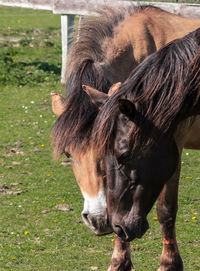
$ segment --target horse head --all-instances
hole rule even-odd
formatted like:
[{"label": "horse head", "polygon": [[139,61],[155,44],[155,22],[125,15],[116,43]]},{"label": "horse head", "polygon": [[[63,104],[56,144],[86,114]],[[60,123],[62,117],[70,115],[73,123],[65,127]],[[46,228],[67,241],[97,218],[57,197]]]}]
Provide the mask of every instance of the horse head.
[{"label": "horse head", "polygon": [[[77,182],[79,186],[84,199],[84,205],[82,213],[82,218],[84,222],[96,235],[100,235],[105,234],[112,232],[109,223],[107,213],[106,193],[105,188],[105,178],[106,180],[104,165],[103,160],[96,157],[92,148],[88,147],[85,151],[78,152],[73,149],[65,149],[65,153],[70,160],[75,177]],[[112,93],[117,90],[121,83],[115,83],[110,89],[108,94],[103,93],[99,91],[98,100],[95,99],[97,90],[89,86],[83,86],[83,90],[94,100],[94,98],[99,109],[101,106]],[[52,109],[54,113],[59,118],[66,109],[66,100],[62,96],[58,94],[52,93]]]},{"label": "horse head", "polygon": [[129,143],[128,135],[134,120],[134,115],[136,112],[136,106],[128,100],[122,99],[119,102],[119,114],[115,134],[115,138],[113,148],[106,157],[106,167],[107,179],[106,183],[107,195],[107,205],[109,217],[109,220],[114,231],[123,239],[127,241],[131,241],[135,238],[141,238],[148,228],[147,216],[160,193],[164,185],[174,174],[178,165],[179,155],[175,142],[172,137],[161,136],[159,141],[155,142],[146,148],[139,146],[137,146],[133,149]]},{"label": "horse head", "polygon": [[[106,198],[107,202],[108,218],[112,228],[119,237],[126,241],[130,241],[135,238],[140,238],[145,233],[149,226],[147,220],[147,216],[166,182],[172,177],[175,172],[178,165],[179,155],[177,147],[173,138],[163,135],[160,137],[159,141],[155,142],[146,148],[138,146],[133,149],[129,143],[128,135],[134,121],[134,116],[136,112],[137,105],[128,100],[120,99],[118,103],[119,111],[113,144],[108,151],[104,159],[104,166],[106,173]],[[96,90],[87,88],[87,92],[93,102],[99,105],[103,106],[109,97],[107,94],[102,100],[101,93]]]}]

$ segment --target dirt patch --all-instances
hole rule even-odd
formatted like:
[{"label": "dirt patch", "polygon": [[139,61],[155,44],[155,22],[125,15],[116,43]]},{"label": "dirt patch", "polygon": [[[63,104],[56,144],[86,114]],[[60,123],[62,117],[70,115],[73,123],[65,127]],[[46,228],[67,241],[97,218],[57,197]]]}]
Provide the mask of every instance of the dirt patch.
[{"label": "dirt patch", "polygon": [[[4,184],[2,185],[0,185],[0,195],[19,195],[23,193],[25,192],[21,190],[14,190],[10,187]],[[13,186],[15,186],[21,183],[15,184],[17,183],[13,184]]]},{"label": "dirt patch", "polygon": [[59,204],[55,206],[55,208],[61,211],[67,212],[71,210],[71,208],[66,204]]},{"label": "dirt patch", "polygon": [[2,42],[6,41],[7,42],[19,42],[21,39],[21,37],[16,37],[8,36],[4,36],[0,35],[0,43],[2,40]]}]

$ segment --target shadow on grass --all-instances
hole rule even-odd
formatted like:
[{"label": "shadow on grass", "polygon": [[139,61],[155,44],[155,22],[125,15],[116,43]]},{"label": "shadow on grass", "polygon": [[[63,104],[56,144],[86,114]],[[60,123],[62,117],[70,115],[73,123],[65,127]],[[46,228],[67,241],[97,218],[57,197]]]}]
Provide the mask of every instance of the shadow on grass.
[{"label": "shadow on grass", "polygon": [[50,64],[47,62],[40,62],[36,61],[38,62],[33,62],[27,63],[23,62],[19,62],[19,64],[24,66],[25,67],[34,67],[39,70],[41,70],[45,72],[52,72],[57,75],[60,75],[61,73],[61,68],[54,64]]}]

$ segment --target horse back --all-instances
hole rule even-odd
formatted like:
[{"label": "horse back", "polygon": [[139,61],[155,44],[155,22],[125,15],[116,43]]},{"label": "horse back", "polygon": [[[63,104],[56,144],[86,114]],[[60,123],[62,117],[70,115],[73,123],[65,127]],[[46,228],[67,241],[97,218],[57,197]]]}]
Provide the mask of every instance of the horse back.
[{"label": "horse back", "polygon": [[149,55],[156,51],[174,39],[181,38],[190,32],[191,32],[200,26],[200,19],[182,17],[151,6],[128,16],[114,28],[113,37],[105,39],[102,45],[105,57],[105,63],[110,69],[114,71],[117,78],[113,78],[113,82],[124,81],[130,72]]}]

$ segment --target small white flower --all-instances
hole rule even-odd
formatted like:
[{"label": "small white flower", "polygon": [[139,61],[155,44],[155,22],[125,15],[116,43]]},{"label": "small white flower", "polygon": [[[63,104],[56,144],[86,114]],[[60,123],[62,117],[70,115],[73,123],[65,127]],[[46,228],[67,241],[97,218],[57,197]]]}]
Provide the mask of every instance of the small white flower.
[{"label": "small white flower", "polygon": [[186,155],[187,156],[190,154],[187,152]]},{"label": "small white flower", "polygon": [[32,101],[29,103],[33,104],[36,102]]}]

